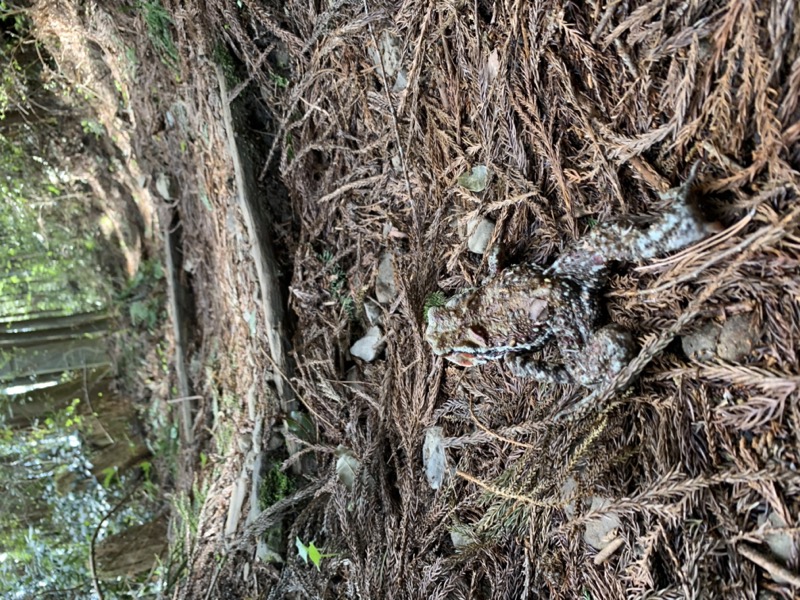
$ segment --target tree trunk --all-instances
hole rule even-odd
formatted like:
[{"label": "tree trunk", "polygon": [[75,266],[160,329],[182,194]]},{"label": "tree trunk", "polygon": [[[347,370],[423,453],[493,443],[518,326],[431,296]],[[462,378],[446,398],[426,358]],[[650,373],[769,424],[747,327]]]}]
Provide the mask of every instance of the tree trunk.
[{"label": "tree trunk", "polygon": [[103,313],[99,313],[84,321],[72,320],[68,317],[61,318],[62,323],[58,323],[58,319],[47,319],[53,326],[45,329],[40,322],[33,322],[29,325],[23,321],[16,324],[18,330],[10,333],[4,333],[0,330],[0,349],[15,347],[28,347],[49,343],[93,336],[103,333],[107,330],[109,322]]},{"label": "tree trunk", "polygon": [[129,399],[121,396],[109,387],[110,380],[104,380],[91,389],[87,399],[82,398],[80,413],[83,419],[79,428],[90,449],[88,458],[92,464],[92,472],[101,483],[106,475],[107,469],[115,469],[118,475],[137,465],[150,456],[150,452],[145,442],[133,404]]},{"label": "tree trunk", "polygon": [[163,516],[153,521],[130,528],[120,533],[101,540],[96,547],[96,564],[98,577],[102,579],[131,576],[150,571],[156,565],[157,559],[163,557],[167,549],[167,519]]},{"label": "tree trunk", "polygon": [[78,339],[41,344],[37,346],[7,349],[2,352],[3,363],[0,367],[0,381],[5,381],[29,375],[34,376],[79,370],[109,364],[105,340],[101,339]]},{"label": "tree trunk", "polygon": [[71,328],[80,330],[85,327],[93,325],[99,321],[107,321],[107,313],[104,311],[93,311],[93,312],[54,316],[50,315],[42,316],[36,314],[32,314],[30,319],[17,321],[0,325],[0,340],[7,339],[13,339],[13,336],[20,332],[49,330]]}]

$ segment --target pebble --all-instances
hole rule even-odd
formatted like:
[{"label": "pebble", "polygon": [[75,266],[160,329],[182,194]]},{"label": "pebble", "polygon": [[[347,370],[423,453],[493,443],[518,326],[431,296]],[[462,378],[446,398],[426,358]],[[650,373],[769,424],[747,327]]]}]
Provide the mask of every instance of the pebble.
[{"label": "pebble", "polygon": [[367,362],[371,362],[376,359],[385,346],[385,342],[381,330],[378,326],[371,326],[366,332],[366,334],[352,345],[350,349],[350,354]]},{"label": "pebble", "polygon": [[391,253],[386,252],[382,256],[378,268],[376,283],[376,296],[379,302],[383,304],[391,304],[397,298],[397,290],[395,280],[395,276]]},{"label": "pebble", "polygon": [[467,234],[468,236],[467,245],[470,251],[479,254],[484,254],[494,232],[495,224],[492,220],[485,218],[474,218],[467,224]]}]

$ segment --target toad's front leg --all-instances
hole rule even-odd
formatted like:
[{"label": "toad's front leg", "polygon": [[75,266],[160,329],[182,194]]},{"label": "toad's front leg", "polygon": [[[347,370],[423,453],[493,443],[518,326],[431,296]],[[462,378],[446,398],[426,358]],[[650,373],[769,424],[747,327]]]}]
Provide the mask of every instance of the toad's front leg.
[{"label": "toad's front leg", "polygon": [[635,345],[630,332],[616,325],[611,324],[595,331],[589,338],[586,344],[580,347],[571,342],[568,336],[558,342],[565,362],[563,366],[542,363],[525,354],[506,355],[505,361],[508,368],[515,376],[532,378],[541,382],[561,384],[576,383],[583,386],[593,388],[600,387],[611,381],[630,361],[633,357]]}]

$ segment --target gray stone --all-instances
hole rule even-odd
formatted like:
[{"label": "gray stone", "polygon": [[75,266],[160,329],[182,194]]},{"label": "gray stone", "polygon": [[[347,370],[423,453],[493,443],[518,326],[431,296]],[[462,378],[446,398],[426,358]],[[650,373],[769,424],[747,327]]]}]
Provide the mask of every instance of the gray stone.
[{"label": "gray stone", "polygon": [[489,175],[488,168],[484,165],[477,165],[468,173],[462,173],[457,179],[457,183],[463,187],[473,192],[481,192],[486,189]]},{"label": "gray stone", "polygon": [[400,69],[397,74],[397,77],[394,85],[392,89],[393,92],[398,92],[402,91],[406,88],[408,84],[407,73],[405,69]]},{"label": "gray stone", "polygon": [[378,268],[376,283],[376,296],[379,302],[383,304],[391,304],[397,298],[397,290],[395,280],[395,275],[391,253],[386,252],[382,256]]},{"label": "gray stone", "polygon": [[369,299],[365,301],[364,306],[365,313],[368,321],[371,325],[378,325],[382,324],[382,311],[381,306]]},{"label": "gray stone", "polygon": [[[785,562],[789,562],[792,557],[792,549],[793,545],[792,536],[786,532],[780,531],[768,533],[764,536],[764,540],[767,544],[773,554]],[[769,523],[770,527],[778,529],[785,528],[788,526],[777,512],[772,511],[767,518],[761,514],[757,520],[759,526]]]},{"label": "gray stone", "polygon": [[756,332],[754,326],[754,321],[750,314],[739,314],[733,316],[724,323],[721,329],[717,346],[717,352],[720,358],[733,362],[738,362],[750,354],[756,341]]},{"label": "gray stone", "polygon": [[465,526],[462,525],[450,530],[451,541],[454,547],[458,550],[464,549],[470,545],[475,544],[477,540],[472,532]]},{"label": "gray stone", "polygon": [[350,351],[352,355],[361,359],[367,362],[373,362],[384,348],[385,344],[381,329],[377,326],[372,326],[367,331],[365,335],[351,346]]},{"label": "gray stone", "polygon": [[[561,488],[560,496],[562,501],[572,497],[577,487],[577,481],[572,477],[568,477],[564,482]],[[575,501],[572,499],[564,505],[564,510],[566,515],[570,520],[575,515]]]},{"label": "gray stone", "polygon": [[168,175],[164,173],[159,173],[156,179],[155,186],[158,193],[164,200],[169,201],[173,200],[175,195],[174,190],[174,184],[172,178]]},{"label": "gray stone", "polygon": [[393,167],[397,172],[401,171],[402,166],[402,162],[399,152],[398,154],[394,154],[391,158],[391,163]]},{"label": "gray stone", "polygon": [[479,254],[484,254],[494,232],[495,224],[492,220],[485,218],[473,218],[467,225],[467,236],[468,234],[467,244],[470,251]]},{"label": "gray stone", "polygon": [[[387,31],[383,31],[378,42],[378,49],[369,48],[368,53],[373,62],[379,77],[380,76],[382,65],[387,79],[390,83],[396,74],[398,77],[394,84],[393,91],[400,91],[405,87],[400,80],[399,74],[405,71],[401,71],[402,53],[402,41]],[[407,86],[407,76],[403,75],[403,81]]]},{"label": "gray stone", "polygon": [[692,333],[682,336],[681,341],[683,352],[690,358],[701,361],[705,361],[710,360],[714,356],[721,327],[712,321],[703,324],[700,329]]},{"label": "gray stone", "polygon": [[[608,512],[587,522],[585,527],[584,540],[587,544],[597,550],[602,550],[617,537],[617,533],[621,525],[618,514],[614,512]],[[590,511],[598,511],[611,504],[609,499],[593,497]]]},{"label": "gray stone", "polygon": [[360,469],[360,462],[355,456],[351,450],[341,445],[337,447],[336,453],[338,457],[336,464],[336,472],[338,480],[350,491],[353,489],[356,477]]},{"label": "gray stone", "polygon": [[241,517],[243,504],[248,488],[248,476],[244,469],[235,483],[231,496],[224,532],[225,538],[232,535],[236,532]]},{"label": "gray stone", "polygon": [[687,356],[699,361],[707,361],[717,356],[727,361],[734,362],[740,361],[751,352],[757,340],[757,332],[754,328],[754,320],[750,314],[739,314],[731,317],[722,324],[712,321],[705,323],[695,332],[686,335],[681,338],[682,347]]},{"label": "gray stone", "polygon": [[443,431],[441,427],[431,427],[426,432],[423,448],[423,463],[425,467],[426,477],[432,489],[439,489],[443,482],[446,470],[446,456],[444,450],[443,435]]}]

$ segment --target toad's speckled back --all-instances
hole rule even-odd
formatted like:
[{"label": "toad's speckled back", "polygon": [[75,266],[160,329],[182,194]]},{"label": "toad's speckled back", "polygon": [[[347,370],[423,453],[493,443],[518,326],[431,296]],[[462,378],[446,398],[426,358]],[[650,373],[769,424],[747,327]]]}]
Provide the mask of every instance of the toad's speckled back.
[{"label": "toad's speckled back", "polygon": [[[613,325],[597,330],[599,289],[605,280],[610,262],[643,260],[678,250],[704,238],[715,230],[715,225],[705,222],[689,199],[690,178],[684,185],[663,195],[674,200],[670,209],[645,230],[623,223],[599,226],[572,246],[546,270],[530,264],[515,265],[491,276],[481,287],[465,291],[451,298],[445,306],[430,309],[425,337],[436,354],[462,366],[472,366],[514,355],[509,364],[516,375],[534,377],[542,381],[577,382],[587,386],[609,380],[622,368],[632,352],[633,342],[629,333]],[[541,365],[520,354],[540,347],[551,338],[556,338],[565,363],[563,368]]]},{"label": "toad's speckled back", "polygon": [[[573,284],[544,277],[540,268],[533,265],[519,264],[508,268],[488,280],[479,288],[465,291],[450,299],[444,307],[432,308],[429,313],[426,337],[437,355],[446,355],[452,361],[465,366],[470,366],[498,358],[508,352],[517,352],[540,347],[553,333],[553,318],[560,319],[567,314],[576,319],[592,319],[592,302],[582,302],[590,297],[576,292]],[[565,307],[565,303],[573,303],[577,298],[579,304]]]}]

